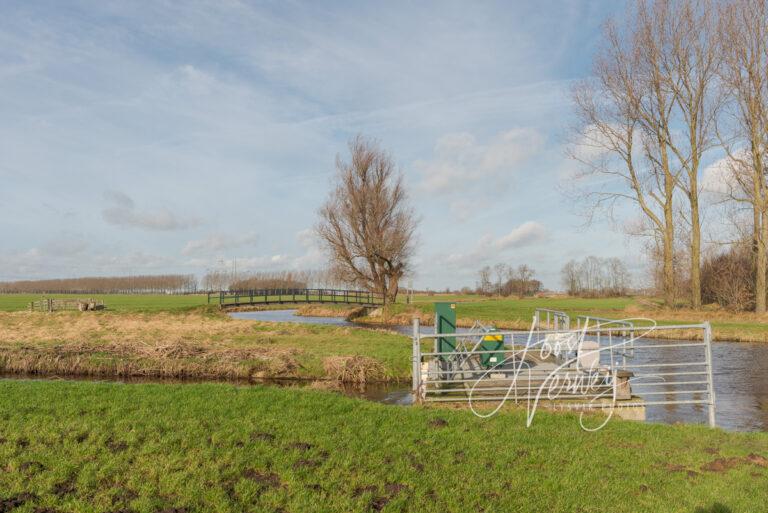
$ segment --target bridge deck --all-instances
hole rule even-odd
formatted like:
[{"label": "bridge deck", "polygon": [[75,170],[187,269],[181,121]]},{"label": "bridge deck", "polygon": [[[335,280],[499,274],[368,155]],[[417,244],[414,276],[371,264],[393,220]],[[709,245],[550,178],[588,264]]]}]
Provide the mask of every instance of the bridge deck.
[{"label": "bridge deck", "polygon": [[384,304],[383,296],[379,293],[356,290],[326,289],[262,289],[258,290],[225,291],[208,293],[208,303],[218,300],[220,308],[256,305],[318,303],[347,304],[365,306],[380,306]]}]

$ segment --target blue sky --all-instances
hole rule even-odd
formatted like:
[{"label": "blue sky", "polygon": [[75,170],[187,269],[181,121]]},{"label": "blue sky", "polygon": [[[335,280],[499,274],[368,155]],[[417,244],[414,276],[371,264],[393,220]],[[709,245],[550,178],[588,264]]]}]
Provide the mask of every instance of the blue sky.
[{"label": "blue sky", "polygon": [[498,262],[532,265],[547,287],[559,288],[559,269],[569,259],[593,254],[626,258],[632,268],[641,266],[637,248],[605,224],[578,231],[582,222],[558,189],[574,164],[564,156],[567,130],[573,121],[568,93],[572,81],[588,76],[603,19],[624,9],[620,1],[498,2],[266,2],[206,0],[185,2],[37,1],[3,2],[0,8],[0,206],[6,214],[0,218],[0,276],[1,280],[133,273],[186,272],[200,274],[236,257],[242,270],[321,268],[324,258],[310,232],[330,187],[336,154],[346,152],[346,141],[358,132],[377,139],[393,154],[405,177],[421,220],[414,283],[421,288],[472,285],[481,266]]}]

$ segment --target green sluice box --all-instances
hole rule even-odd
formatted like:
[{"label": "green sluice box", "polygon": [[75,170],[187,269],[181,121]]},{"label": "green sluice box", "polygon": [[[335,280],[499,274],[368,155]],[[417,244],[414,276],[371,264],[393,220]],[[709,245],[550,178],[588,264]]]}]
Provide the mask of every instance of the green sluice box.
[{"label": "green sluice box", "polygon": [[503,347],[504,345],[504,336],[499,334],[494,334],[492,329],[490,333],[484,336],[479,346],[479,351],[490,351],[501,350],[500,352],[492,353],[481,353],[481,364],[487,368],[492,368],[502,363],[504,359]]},{"label": "green sluice box", "polygon": [[[440,334],[451,334],[456,332],[456,303],[437,302],[434,304],[435,310],[435,333]],[[455,351],[456,343],[455,337],[438,337],[436,340],[435,352],[448,353]],[[444,361],[453,359],[452,355],[447,356],[440,356],[440,359]]]}]

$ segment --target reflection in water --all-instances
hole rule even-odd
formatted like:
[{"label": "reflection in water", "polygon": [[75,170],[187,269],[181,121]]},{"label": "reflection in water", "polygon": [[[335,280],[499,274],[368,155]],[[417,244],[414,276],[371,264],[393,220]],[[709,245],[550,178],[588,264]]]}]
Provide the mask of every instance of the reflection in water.
[{"label": "reflection in water", "polygon": [[[717,416],[717,425],[726,429],[742,431],[768,430],[768,344],[748,343],[714,342],[712,346],[713,366]],[[646,414],[649,421],[669,423],[707,423],[707,406],[700,404],[676,404],[668,405],[649,406]],[[278,322],[289,322],[351,326],[357,325],[342,318],[295,316],[295,310],[271,310],[256,312],[239,312],[230,314],[233,318]],[[658,348],[636,349],[633,364],[693,361],[703,353],[701,347]],[[410,326],[392,326],[393,331],[410,335]],[[407,388],[400,388],[398,393],[404,398],[409,394]],[[421,326],[424,333],[433,333],[433,327]],[[672,386],[660,387],[669,392],[680,389]],[[379,392],[379,396],[386,398],[390,392]],[[692,395],[691,398],[704,399],[704,395]],[[381,400],[370,396],[366,392],[365,397],[374,400]],[[669,372],[673,369],[684,370],[674,367],[665,369]],[[644,340],[644,344],[653,342]],[[669,400],[675,396],[666,396]]]},{"label": "reflection in water", "polygon": [[315,324],[342,326],[355,326],[353,322],[348,321],[342,317],[326,317],[304,316],[296,316],[296,310],[263,310],[265,311],[241,312],[233,312],[228,315],[236,319],[240,319],[261,321],[274,322],[282,322]]}]

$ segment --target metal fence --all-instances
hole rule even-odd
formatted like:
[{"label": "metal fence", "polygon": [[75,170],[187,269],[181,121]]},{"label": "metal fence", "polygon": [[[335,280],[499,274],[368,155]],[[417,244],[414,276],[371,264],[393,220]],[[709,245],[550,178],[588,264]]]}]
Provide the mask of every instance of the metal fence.
[{"label": "metal fence", "polygon": [[30,311],[51,312],[65,310],[75,310],[84,311],[103,310],[105,307],[103,300],[95,299],[50,298],[44,298],[39,300],[30,302],[28,306]]},{"label": "metal fence", "polygon": [[299,303],[330,303],[353,304],[367,306],[379,306],[384,304],[384,294],[374,292],[357,290],[323,289],[255,289],[251,290],[208,292],[208,302],[217,301],[221,308],[229,307],[268,304]]},{"label": "metal fence", "polygon": [[[712,375],[711,330],[709,323],[665,326],[638,326],[633,323],[611,321],[597,322],[585,317],[579,329],[533,329],[529,332],[493,331],[493,337],[503,337],[503,346],[493,349],[483,349],[483,340],[490,332],[486,327],[463,333],[421,334],[418,318],[413,322],[413,392],[416,400],[427,402],[466,401],[506,401],[521,403],[532,401],[558,409],[590,410],[612,408],[644,408],[654,406],[694,405],[707,412],[708,425],[715,426],[715,398]],[[449,352],[438,352],[437,339],[442,337],[455,339],[455,349]]]},{"label": "metal fence", "polygon": [[570,328],[570,318],[568,314],[562,311],[543,308],[537,308],[534,313],[534,324],[538,327],[544,327],[545,329],[566,330]]}]

